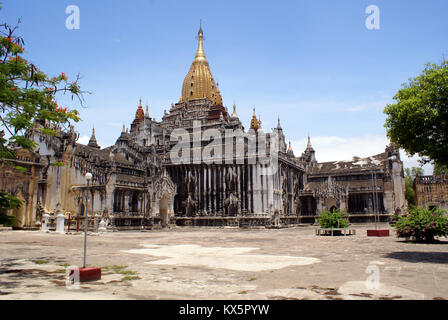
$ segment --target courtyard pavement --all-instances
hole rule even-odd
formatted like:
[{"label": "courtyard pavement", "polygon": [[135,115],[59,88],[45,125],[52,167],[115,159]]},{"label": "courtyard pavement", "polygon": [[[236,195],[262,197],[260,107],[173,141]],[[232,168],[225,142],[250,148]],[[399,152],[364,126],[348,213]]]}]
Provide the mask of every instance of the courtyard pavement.
[{"label": "courtyard pavement", "polygon": [[88,236],[88,265],[104,267],[101,281],[82,283],[78,289],[66,285],[66,266],[81,266],[83,254],[83,233],[64,235],[34,231],[12,231],[0,232],[0,299],[213,299],[383,299],[422,299],[437,300],[448,299],[448,239],[442,238],[437,244],[418,244],[404,241],[393,236],[385,238],[366,237],[366,225],[355,227],[357,235],[344,237],[315,236],[315,227],[311,226],[280,229],[254,229],[187,227],[176,227],[171,229],[127,232],[112,232]]}]

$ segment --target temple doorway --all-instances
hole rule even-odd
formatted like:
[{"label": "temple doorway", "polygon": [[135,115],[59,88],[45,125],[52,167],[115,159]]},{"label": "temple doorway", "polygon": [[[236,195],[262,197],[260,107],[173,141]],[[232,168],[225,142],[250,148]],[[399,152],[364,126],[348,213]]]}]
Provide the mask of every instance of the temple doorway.
[{"label": "temple doorway", "polygon": [[337,210],[338,208],[337,202],[335,198],[331,197],[327,199],[326,204],[326,209],[331,212],[333,212]]}]

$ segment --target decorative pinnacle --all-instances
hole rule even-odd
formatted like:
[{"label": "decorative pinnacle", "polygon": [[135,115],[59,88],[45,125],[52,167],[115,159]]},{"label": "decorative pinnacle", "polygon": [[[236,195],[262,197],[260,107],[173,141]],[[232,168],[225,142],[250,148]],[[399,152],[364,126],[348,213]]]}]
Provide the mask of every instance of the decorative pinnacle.
[{"label": "decorative pinnacle", "polygon": [[195,58],[195,61],[206,61],[205,53],[203,47],[203,35],[202,24],[202,20],[200,23],[200,28],[198,34],[198,46]]},{"label": "decorative pinnacle", "polygon": [[233,109],[232,118],[238,118],[236,111],[236,106],[234,102]]}]

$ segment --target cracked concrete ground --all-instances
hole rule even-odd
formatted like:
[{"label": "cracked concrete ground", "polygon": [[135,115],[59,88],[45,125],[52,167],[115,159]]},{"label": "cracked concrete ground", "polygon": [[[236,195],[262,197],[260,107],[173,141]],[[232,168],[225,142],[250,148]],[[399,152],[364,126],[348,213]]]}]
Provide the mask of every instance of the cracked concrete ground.
[{"label": "cracked concrete ground", "polygon": [[67,288],[65,284],[65,268],[69,265],[82,265],[83,234],[62,235],[27,231],[14,231],[0,232],[0,299],[225,299],[384,299],[448,299],[448,240],[442,238],[437,244],[419,244],[406,242],[395,237],[375,238],[366,236],[366,226],[356,226],[357,235],[345,237],[315,236],[315,227],[309,226],[274,230],[259,229],[207,228],[186,227],[142,232],[112,232],[88,237],[88,265],[105,267],[101,281],[82,283],[79,289]]}]

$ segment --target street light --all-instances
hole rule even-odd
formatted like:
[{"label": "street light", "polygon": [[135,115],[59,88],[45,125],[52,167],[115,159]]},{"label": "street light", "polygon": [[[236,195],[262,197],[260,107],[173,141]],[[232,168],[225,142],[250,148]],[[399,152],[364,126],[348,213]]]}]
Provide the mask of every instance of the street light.
[{"label": "street light", "polygon": [[92,179],[92,174],[90,173],[86,173],[85,177],[87,181],[87,185],[86,192],[87,192],[86,197],[85,217],[85,220],[84,247],[83,268],[87,267],[86,266],[86,245],[87,241],[88,223],[88,209],[89,205],[88,204],[89,196],[89,192],[90,182]]},{"label": "street light", "polygon": [[[389,229],[379,229],[378,225],[380,221],[379,210],[378,184],[377,181],[377,172],[378,166],[373,161],[371,164],[372,177],[373,199],[374,218],[375,222],[375,230],[367,230],[367,236],[386,237],[390,235]],[[398,157],[394,155],[386,159],[389,160],[394,161],[398,159]]]},{"label": "street light", "polygon": [[378,230],[379,215],[378,204],[379,204],[377,190],[377,184],[376,173],[377,167],[375,163],[373,163],[372,166],[372,179],[373,187],[372,185],[373,191],[373,200],[374,218],[376,230]]}]

